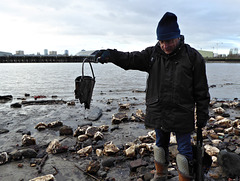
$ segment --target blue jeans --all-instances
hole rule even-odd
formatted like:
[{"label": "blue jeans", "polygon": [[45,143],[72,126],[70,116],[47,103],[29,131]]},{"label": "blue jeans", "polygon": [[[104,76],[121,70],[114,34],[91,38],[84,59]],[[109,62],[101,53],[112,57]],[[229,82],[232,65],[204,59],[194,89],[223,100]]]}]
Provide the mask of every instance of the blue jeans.
[{"label": "blue jeans", "polygon": [[[178,145],[178,149],[179,153],[185,156],[189,161],[193,160],[193,155],[191,141],[191,133],[183,133],[175,132],[176,136],[177,143]],[[156,135],[156,144],[158,147],[162,147],[164,149],[166,154],[168,154],[168,150],[170,139],[170,132],[164,132],[163,130],[159,129],[155,129]]]}]

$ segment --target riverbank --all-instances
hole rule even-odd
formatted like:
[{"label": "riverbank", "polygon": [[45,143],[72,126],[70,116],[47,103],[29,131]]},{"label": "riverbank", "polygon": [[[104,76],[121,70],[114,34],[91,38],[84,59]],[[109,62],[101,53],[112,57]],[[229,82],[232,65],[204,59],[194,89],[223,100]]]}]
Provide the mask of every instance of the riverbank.
[{"label": "riverbank", "polygon": [[[5,152],[10,156],[8,161],[0,165],[1,170],[0,175],[0,180],[29,180],[42,175],[53,174],[57,181],[66,180],[136,180],[148,180],[154,175],[150,172],[154,169],[154,164],[152,148],[154,141],[154,136],[150,130],[145,128],[143,120],[144,116],[140,110],[145,110],[144,102],[133,97],[127,97],[120,99],[97,100],[91,105],[91,109],[85,111],[83,106],[76,100],[58,100],[57,97],[47,98],[39,98],[39,102],[45,100],[45,104],[41,104],[31,96],[27,97],[23,96],[24,101],[17,99],[13,99],[1,104],[5,105],[0,110],[1,114],[0,123],[1,130],[6,130],[0,133],[0,154]],[[239,101],[237,99],[229,101],[212,100],[210,110],[211,119],[208,125],[205,129],[204,145],[209,145],[213,147],[212,150],[226,150],[239,155],[240,151],[239,135],[235,135],[233,124],[239,124],[240,112]],[[210,153],[214,161],[207,176],[208,180],[222,180],[226,179],[226,175],[224,175],[216,161],[217,152]],[[169,167],[169,180],[178,180],[175,159],[177,152],[174,137],[172,137],[170,149],[171,161]],[[95,138],[88,135],[86,140],[82,140],[77,136],[76,130],[84,127],[94,127],[101,132],[102,137]],[[50,143],[56,139],[60,142],[49,153],[45,153]],[[30,138],[35,140],[35,144],[26,143],[22,140],[24,134],[30,135]],[[89,166],[90,162],[95,164],[96,172],[84,173]],[[105,146],[110,142],[116,146],[115,152],[111,149],[107,151]],[[228,124],[224,126],[217,125],[221,119],[216,116],[222,116]],[[123,112],[116,117],[124,118],[113,122],[112,115]],[[57,121],[63,123],[53,127],[47,125]],[[17,102],[22,106],[16,109],[10,106]],[[221,107],[225,110],[219,113],[214,109]],[[36,129],[38,123],[47,127]],[[81,149],[87,147],[92,149],[85,152]],[[67,126],[64,133],[61,125]],[[133,152],[127,148],[134,148]],[[104,130],[102,128],[103,124],[106,126]],[[31,104],[26,104],[26,102],[31,102]],[[224,132],[226,128],[229,132]]]}]

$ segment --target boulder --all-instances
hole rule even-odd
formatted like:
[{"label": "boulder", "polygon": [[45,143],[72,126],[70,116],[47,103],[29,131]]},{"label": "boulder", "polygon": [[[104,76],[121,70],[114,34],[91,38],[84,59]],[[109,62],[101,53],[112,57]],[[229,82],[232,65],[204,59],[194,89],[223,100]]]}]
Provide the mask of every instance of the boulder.
[{"label": "boulder", "polygon": [[85,135],[79,135],[78,137],[78,141],[83,142],[87,140],[88,138],[88,136],[84,134]]},{"label": "boulder", "polygon": [[126,113],[117,113],[113,115],[112,118],[112,124],[119,124],[123,122],[128,120],[128,117]]},{"label": "boulder", "polygon": [[91,121],[97,121],[102,115],[102,110],[100,108],[96,107],[94,107],[94,108],[90,110],[89,115],[87,117],[88,120]]},{"label": "boulder", "polygon": [[43,130],[47,128],[47,125],[45,123],[41,122],[39,123],[35,126],[35,130],[36,129],[40,131]]},{"label": "boulder", "polygon": [[85,147],[81,149],[78,151],[77,150],[77,154],[78,154],[83,157],[83,156],[87,156],[92,153],[92,146],[89,146]]},{"label": "boulder", "polygon": [[206,149],[206,153],[207,153],[211,156],[217,156],[220,151],[218,148],[210,145],[205,145],[204,148]]},{"label": "boulder", "polygon": [[136,155],[135,147],[137,146],[133,145],[131,146],[125,150],[124,151],[125,155],[128,157],[135,157]]},{"label": "boulder", "polygon": [[34,138],[29,135],[26,134],[22,136],[22,145],[25,146],[35,145],[36,143],[36,142],[35,138]]},{"label": "boulder", "polygon": [[63,125],[63,123],[62,122],[57,120],[57,121],[52,122],[47,125],[48,128],[53,128],[58,127]]},{"label": "boulder", "polygon": [[48,175],[37,177],[30,180],[28,181],[56,181],[55,177],[53,176],[55,175],[49,174]]},{"label": "boulder", "polygon": [[21,108],[22,106],[22,104],[18,103],[14,103],[13,105],[12,103],[10,107],[13,108]]},{"label": "boulder", "polygon": [[8,133],[10,131],[7,129],[0,128],[0,134]]},{"label": "boulder", "polygon": [[97,161],[93,161],[95,160],[91,161],[90,162],[87,166],[86,168],[86,172],[90,173],[91,174],[96,174],[100,168],[100,163]]},{"label": "boulder", "polygon": [[33,149],[29,148],[25,149],[20,150],[21,153],[24,158],[35,158],[37,156],[37,152]]},{"label": "boulder", "polygon": [[60,136],[67,135],[73,135],[73,129],[71,127],[64,125],[64,126],[60,128],[60,131],[59,129]]},{"label": "boulder", "polygon": [[94,137],[94,135],[97,134],[95,133],[99,131],[99,128],[94,126],[90,126],[86,129],[85,134],[90,137]]},{"label": "boulder", "polygon": [[57,139],[53,139],[55,140],[51,141],[46,150],[47,154],[48,153],[56,154],[58,149],[62,146],[61,145]]},{"label": "boulder", "polygon": [[119,148],[111,142],[104,145],[104,150],[103,151],[104,155],[108,155],[107,156],[115,154],[119,151]]},{"label": "boulder", "polygon": [[141,159],[136,159],[138,160],[131,161],[130,164],[130,169],[131,171],[135,171],[138,167],[145,166],[147,166],[149,164]]},{"label": "boulder", "polygon": [[8,156],[7,152],[4,152],[0,153],[0,165],[7,163],[8,161],[9,156]]},{"label": "boulder", "polygon": [[102,133],[99,131],[97,131],[94,135],[94,140],[96,141],[103,140],[103,138],[104,138]]}]

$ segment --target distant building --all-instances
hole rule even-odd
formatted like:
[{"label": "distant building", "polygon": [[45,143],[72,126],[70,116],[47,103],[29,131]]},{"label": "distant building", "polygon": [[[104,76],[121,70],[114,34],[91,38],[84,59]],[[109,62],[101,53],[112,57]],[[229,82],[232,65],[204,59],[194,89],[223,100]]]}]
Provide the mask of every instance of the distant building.
[{"label": "distant building", "polygon": [[57,51],[49,51],[49,55],[57,55]]},{"label": "distant building", "polygon": [[91,55],[96,53],[97,50],[93,50],[87,51],[83,50],[79,52],[75,55],[78,56],[91,56]]},{"label": "distant building", "polygon": [[16,50],[16,55],[24,55],[24,51],[22,50],[18,50],[17,52]]},{"label": "distant building", "polygon": [[68,50],[65,50],[64,53],[64,55],[68,56],[69,53]]},{"label": "distant building", "polygon": [[12,54],[13,53],[5,52],[0,51],[0,56],[11,56]]},{"label": "distant building", "polygon": [[214,57],[214,53],[211,51],[198,50],[199,53],[205,58],[213,58]]},{"label": "distant building", "polygon": [[48,55],[48,49],[44,49],[44,54],[45,56]]},{"label": "distant building", "polygon": [[235,49],[230,49],[229,54],[232,55],[238,55],[238,48],[233,48]]}]

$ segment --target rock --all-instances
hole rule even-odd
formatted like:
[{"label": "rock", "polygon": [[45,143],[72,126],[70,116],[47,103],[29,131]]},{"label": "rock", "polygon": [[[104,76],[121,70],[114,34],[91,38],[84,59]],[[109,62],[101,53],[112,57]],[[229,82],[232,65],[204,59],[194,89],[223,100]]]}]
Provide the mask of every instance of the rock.
[{"label": "rock", "polygon": [[207,153],[211,156],[217,156],[220,151],[218,148],[210,145],[205,145],[204,148],[206,149],[206,153]]},{"label": "rock", "polygon": [[79,135],[78,137],[78,141],[83,142],[87,140],[88,138],[88,136],[86,135]]},{"label": "rock", "polygon": [[45,123],[41,122],[39,123],[35,126],[35,130],[36,129],[40,131],[43,130],[47,128],[47,125]]},{"label": "rock", "polygon": [[224,119],[224,117],[219,115],[217,116],[216,117],[217,122],[218,121]]},{"label": "rock", "polygon": [[239,155],[240,155],[240,147],[238,147],[234,152]]},{"label": "rock", "polygon": [[119,104],[119,110],[129,110],[130,108],[130,104]]},{"label": "rock", "polygon": [[109,126],[107,125],[101,125],[99,128],[100,131],[103,132],[107,132],[109,128]]},{"label": "rock", "polygon": [[96,154],[98,157],[103,156],[103,150],[99,149],[96,149]]},{"label": "rock", "polygon": [[102,160],[102,163],[101,163],[103,167],[113,167],[115,164],[116,158],[112,157]]},{"label": "rock", "polygon": [[227,146],[227,150],[230,150],[228,151],[233,152],[238,148],[234,145],[229,145],[231,146]]},{"label": "rock", "polygon": [[104,150],[103,151],[104,155],[110,156],[108,155],[116,154],[119,150],[119,148],[111,142],[110,143],[106,143],[104,146]]},{"label": "rock", "polygon": [[26,134],[22,136],[22,145],[25,146],[35,145],[36,143],[36,142],[35,138],[34,138],[29,135]]},{"label": "rock", "polygon": [[214,112],[221,115],[222,114],[226,111],[221,107],[219,107],[212,110],[214,111]]},{"label": "rock", "polygon": [[214,139],[213,141],[212,139],[212,143],[214,146],[218,146],[219,144],[219,143],[223,142],[219,139]]},{"label": "rock", "polygon": [[60,136],[67,135],[73,135],[73,129],[71,127],[64,125],[66,126],[61,127],[59,131],[60,135]]},{"label": "rock", "polygon": [[224,133],[227,134],[233,132],[233,127],[228,128],[224,129]]},{"label": "rock", "polygon": [[84,126],[82,127],[78,126],[78,127],[74,132],[73,136],[76,137],[80,135],[81,135],[85,134],[86,130],[89,126]]},{"label": "rock", "polygon": [[92,137],[96,134],[96,132],[100,131],[99,130],[99,128],[98,127],[90,126],[86,129],[85,133],[87,136]]},{"label": "rock", "polygon": [[240,128],[234,128],[234,134],[238,136],[240,136]]},{"label": "rock", "polygon": [[7,152],[4,152],[0,153],[0,165],[7,163],[8,161],[9,156],[8,156]]},{"label": "rock", "polygon": [[63,125],[64,124],[60,121],[55,121],[50,123],[46,126],[49,128],[53,128],[58,127]]},{"label": "rock", "polygon": [[30,180],[28,181],[56,181],[55,177],[51,174],[48,174],[48,175],[37,177]]},{"label": "rock", "polygon": [[8,133],[9,131],[10,130],[6,129],[1,128],[0,130],[0,134]]},{"label": "rock", "polygon": [[218,162],[219,164],[222,168],[225,173],[230,177],[235,178],[236,176],[240,176],[240,156],[234,153],[228,152],[223,150],[219,153],[218,158]]},{"label": "rock", "polygon": [[29,148],[21,150],[20,151],[21,153],[24,158],[35,158],[37,156],[37,152],[33,149]]},{"label": "rock", "polygon": [[119,126],[118,125],[113,127],[110,129],[111,132],[117,129],[119,129]]},{"label": "rock", "polygon": [[132,114],[131,119],[133,121],[140,122],[144,122],[145,120],[145,115],[141,109],[138,109],[135,114]]},{"label": "rock", "polygon": [[57,139],[53,139],[55,140],[51,141],[46,150],[47,154],[48,153],[56,154],[58,149],[62,146],[61,145]]},{"label": "rock", "polygon": [[13,98],[13,96],[11,95],[3,95],[5,96],[0,96],[0,100],[12,100]]},{"label": "rock", "polygon": [[18,150],[15,150],[11,152],[10,151],[9,155],[11,159],[15,161],[23,159],[22,158],[22,152]]},{"label": "rock", "polygon": [[21,108],[22,106],[22,104],[18,103],[14,103],[13,105],[12,103],[10,107],[13,108]]},{"label": "rock", "polygon": [[71,106],[75,106],[76,105],[74,101],[71,101],[66,103],[68,104],[66,105]]},{"label": "rock", "polygon": [[120,124],[120,123],[128,120],[128,117],[126,113],[117,113],[113,115],[112,118],[112,124]]},{"label": "rock", "polygon": [[155,130],[148,132],[148,134],[152,139],[156,140],[156,134]]},{"label": "rock", "polygon": [[130,164],[130,169],[131,171],[135,171],[138,167],[145,166],[147,166],[149,164],[141,159],[136,159],[138,160],[131,161]]},{"label": "rock", "polygon": [[225,128],[231,127],[230,126],[231,120],[226,118],[222,119],[214,123],[215,126],[219,126]]},{"label": "rock", "polygon": [[124,151],[125,155],[128,157],[135,157],[136,156],[135,147],[137,146],[133,145],[131,146],[125,150]]},{"label": "rock", "polygon": [[237,119],[233,121],[232,124],[233,127],[238,127],[240,124],[240,119]]},{"label": "rock", "polygon": [[147,135],[145,136],[139,136],[138,139],[143,143],[152,143],[156,141],[151,137],[152,136]]},{"label": "rock", "polygon": [[102,115],[102,110],[100,108],[96,107],[94,107],[94,108],[90,110],[89,115],[87,117],[88,120],[91,121],[95,121],[99,119]]},{"label": "rock", "polygon": [[27,135],[31,135],[31,132],[29,130],[25,129],[20,129],[15,132],[17,133],[22,133],[20,134],[25,135],[26,134]]},{"label": "rock", "polygon": [[23,168],[23,164],[21,163],[19,163],[18,166],[18,168]]},{"label": "rock", "polygon": [[42,158],[47,154],[46,150],[39,150],[39,152],[37,154],[36,158]]},{"label": "rock", "polygon": [[99,131],[97,131],[94,135],[94,140],[96,141],[103,140],[103,138],[104,138],[102,133]]},{"label": "rock", "polygon": [[92,153],[92,146],[89,146],[85,147],[81,149],[78,151],[77,150],[77,154],[78,154],[83,157],[83,156],[87,156]]},{"label": "rock", "polygon": [[90,173],[91,174],[96,174],[100,168],[100,163],[97,161],[93,161],[95,160],[91,161],[90,162],[87,166],[86,168],[86,172]]}]

